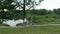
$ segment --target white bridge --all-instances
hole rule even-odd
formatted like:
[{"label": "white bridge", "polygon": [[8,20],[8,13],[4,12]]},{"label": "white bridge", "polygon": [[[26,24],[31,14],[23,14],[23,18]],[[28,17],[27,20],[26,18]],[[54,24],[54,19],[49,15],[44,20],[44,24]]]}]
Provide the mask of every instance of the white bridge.
[{"label": "white bridge", "polygon": [[22,25],[25,21],[27,24],[28,20],[26,19],[25,18],[23,23],[23,19],[13,20],[15,19],[12,20],[5,20],[4,19],[3,24],[6,24],[10,26],[11,27],[16,27],[16,25],[22,23]]}]

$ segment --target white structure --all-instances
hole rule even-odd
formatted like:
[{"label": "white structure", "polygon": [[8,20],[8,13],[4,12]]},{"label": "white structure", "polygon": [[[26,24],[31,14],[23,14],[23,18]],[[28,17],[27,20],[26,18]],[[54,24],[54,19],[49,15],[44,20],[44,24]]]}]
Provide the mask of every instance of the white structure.
[{"label": "white structure", "polygon": [[20,23],[28,22],[25,18],[24,22],[23,21],[23,19],[13,20],[15,19],[11,20],[7,20],[3,21],[3,24],[6,24],[10,26],[11,27],[16,27],[16,25]]}]

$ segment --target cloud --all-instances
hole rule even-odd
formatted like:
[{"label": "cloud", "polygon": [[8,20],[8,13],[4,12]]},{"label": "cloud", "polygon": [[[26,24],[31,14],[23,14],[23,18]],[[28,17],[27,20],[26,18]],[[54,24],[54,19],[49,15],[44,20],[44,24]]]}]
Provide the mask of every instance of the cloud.
[{"label": "cloud", "polygon": [[51,10],[56,8],[60,8],[60,0],[44,0],[41,4],[41,5],[36,7],[36,9],[51,9]]}]

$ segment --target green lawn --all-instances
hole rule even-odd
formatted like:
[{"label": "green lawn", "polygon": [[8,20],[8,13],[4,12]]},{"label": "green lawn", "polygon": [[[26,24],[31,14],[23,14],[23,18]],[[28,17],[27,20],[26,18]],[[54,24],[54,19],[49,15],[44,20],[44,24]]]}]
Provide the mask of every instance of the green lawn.
[{"label": "green lawn", "polygon": [[38,27],[30,27],[18,28],[7,28],[3,29],[5,28],[0,28],[0,34],[60,34],[60,26],[42,26]]}]

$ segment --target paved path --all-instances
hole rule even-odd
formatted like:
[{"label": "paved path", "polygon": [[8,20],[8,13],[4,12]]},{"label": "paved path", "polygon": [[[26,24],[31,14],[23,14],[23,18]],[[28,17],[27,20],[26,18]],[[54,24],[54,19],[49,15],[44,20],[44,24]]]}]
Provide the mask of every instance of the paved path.
[{"label": "paved path", "polygon": [[[29,27],[40,26],[60,26],[60,24],[44,24],[40,25],[31,25],[21,26],[13,27],[13,28],[17,28]],[[0,28],[12,28],[8,26],[0,26]]]},{"label": "paved path", "polygon": [[32,25],[35,26],[58,26],[59,25],[60,27],[60,24],[43,24],[41,25]]}]

